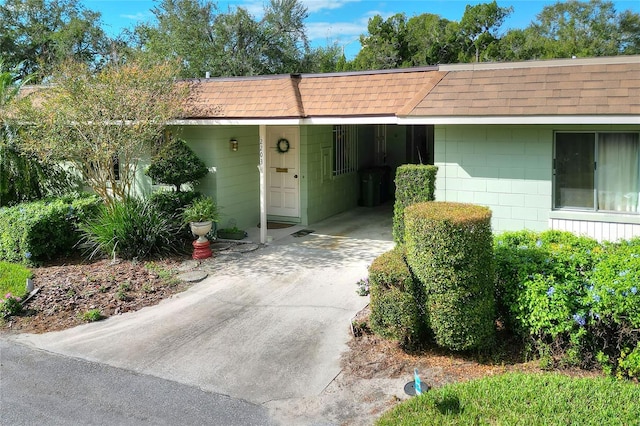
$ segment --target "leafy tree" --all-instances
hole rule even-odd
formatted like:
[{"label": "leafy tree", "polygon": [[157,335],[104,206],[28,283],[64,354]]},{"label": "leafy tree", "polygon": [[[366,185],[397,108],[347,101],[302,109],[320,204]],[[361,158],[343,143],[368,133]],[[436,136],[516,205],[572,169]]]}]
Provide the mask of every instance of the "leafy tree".
[{"label": "leafy tree", "polygon": [[[460,28],[465,44],[465,54],[471,50],[476,63],[487,57],[482,55],[490,46],[499,40],[498,31],[506,18],[513,11],[512,7],[507,8],[499,7],[495,0],[493,2],[475,5],[467,5],[463,16],[460,22]],[[470,58],[461,55],[460,60],[466,60]]]},{"label": "leafy tree", "polygon": [[457,59],[460,48],[458,39],[459,27],[458,23],[444,19],[437,15],[428,13],[412,17],[408,20],[406,28],[406,35],[407,47],[410,57],[409,59],[412,66],[431,65],[454,62]]},{"label": "leafy tree", "polygon": [[299,0],[272,0],[266,5],[264,17],[257,21],[246,8],[239,7],[222,14],[210,0],[162,0],[152,11],[158,21],[157,25],[147,24],[139,25],[135,30],[135,39],[140,48],[153,60],[182,59],[183,65],[180,75],[185,78],[202,77],[208,72],[213,76],[230,76],[302,72],[313,67],[309,59],[314,57],[308,43],[303,22],[307,15],[307,10]]},{"label": "leafy tree", "polygon": [[28,80],[19,78],[19,71],[16,67],[12,69],[6,69],[2,60],[0,58],[0,207],[38,199],[48,195],[58,195],[76,187],[73,177],[62,169],[52,164],[43,164],[31,155],[25,153],[20,150],[17,127],[13,122],[15,118],[13,107],[20,90]]},{"label": "leafy tree", "polygon": [[213,37],[213,43],[211,47],[212,64],[211,73],[216,76],[235,76],[263,74],[262,61],[266,59],[263,55],[264,40],[258,24],[246,9],[238,7],[235,12],[217,16],[212,27]]},{"label": "leafy tree", "polygon": [[622,54],[640,54],[640,14],[627,10],[619,15],[619,25],[621,34],[620,47]]},{"label": "leafy tree", "polygon": [[327,73],[339,71],[348,71],[342,68],[342,67],[346,60],[340,46],[336,43],[323,47],[322,46],[309,50],[302,60],[300,67],[302,71],[310,73]]},{"label": "leafy tree", "polygon": [[517,61],[537,59],[545,57],[544,50],[544,44],[537,35],[533,28],[529,27],[523,30],[519,29],[509,30],[496,44],[493,44],[487,53],[493,61]]},{"label": "leafy tree", "polygon": [[354,65],[355,69],[390,69],[408,66],[407,60],[408,56],[408,48],[406,38],[406,17],[404,13],[398,13],[384,20],[379,14],[369,19],[368,26],[368,35],[360,35],[360,43],[363,47],[354,60]]},{"label": "leafy tree", "polygon": [[217,11],[217,6],[209,1],[195,0],[162,0],[151,10],[157,21],[156,26],[148,23],[138,25],[134,30],[133,40],[140,46],[151,61],[182,60],[182,67],[180,75],[187,78],[204,76],[206,71],[213,71],[215,58],[212,51],[215,36],[212,27]]},{"label": "leafy tree", "polygon": [[155,181],[161,183],[175,186],[176,193],[181,191],[181,185],[196,182],[207,174],[208,170],[205,164],[182,139],[172,139],[166,143],[152,160],[152,162],[145,172],[150,177]]},{"label": "leafy tree", "polygon": [[640,28],[640,16],[629,11],[618,15],[613,3],[609,1],[593,0],[586,2],[573,0],[556,3],[545,7],[537,17],[537,21],[532,25],[535,35],[543,44],[543,57],[550,58],[617,55],[621,53],[633,53],[638,51],[640,39],[637,32]]},{"label": "leafy tree", "polygon": [[498,31],[504,20],[511,12],[511,8],[498,7],[497,2],[488,3],[467,7],[460,22],[450,21],[433,14],[424,14],[412,17],[407,21],[405,14],[396,14],[385,20],[379,14],[370,19],[368,25],[368,34],[361,36],[362,49],[353,62],[354,69],[386,69],[462,61],[490,59],[491,46],[499,40]]},{"label": "leafy tree", "polygon": [[[59,162],[67,162],[82,174],[85,181],[109,206],[113,206],[116,199],[124,199],[129,196],[134,182],[139,159],[161,135],[167,121],[180,115],[187,93],[187,86],[173,84],[177,68],[172,62],[148,66],[133,62],[122,65],[112,64],[96,73],[92,72],[86,64],[75,62],[65,62],[54,74],[52,86],[41,90],[26,98],[20,106],[20,116],[23,121],[30,124],[22,129],[23,147],[41,158]],[[114,158],[119,161],[119,176],[114,167]]]},{"label": "leafy tree", "polygon": [[9,106],[15,99],[24,82],[19,79],[16,69],[6,70],[2,61],[0,61],[0,206],[6,206],[32,198],[38,198],[42,196],[42,191],[38,183],[41,170],[37,162],[30,161],[18,151],[15,141],[15,132],[9,123],[11,117]]},{"label": "leafy tree", "polygon": [[264,42],[263,53],[265,70],[264,74],[274,74],[307,71],[300,68],[305,56],[310,50],[309,42],[306,35],[304,21],[308,16],[307,8],[297,0],[271,0],[266,8],[264,17],[260,23]]},{"label": "leafy tree", "polygon": [[5,0],[0,6],[0,49],[8,67],[17,67],[21,78],[31,75],[37,80],[49,76],[56,64],[70,57],[87,64],[95,65],[108,53],[109,41],[100,25],[100,13],[83,8],[78,0]]}]

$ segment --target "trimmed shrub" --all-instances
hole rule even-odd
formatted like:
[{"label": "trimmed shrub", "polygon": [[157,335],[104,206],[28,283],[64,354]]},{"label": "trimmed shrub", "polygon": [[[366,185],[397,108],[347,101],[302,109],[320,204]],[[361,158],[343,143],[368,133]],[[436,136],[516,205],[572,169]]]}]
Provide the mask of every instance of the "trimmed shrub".
[{"label": "trimmed shrub", "polygon": [[424,287],[428,308],[429,323],[438,345],[453,350],[463,350],[485,347],[492,343],[495,330],[493,287],[494,278],[491,221],[491,212],[488,208],[469,204],[442,202],[427,202],[413,205],[405,208],[405,240],[408,265]]},{"label": "trimmed shrub", "polygon": [[370,318],[372,331],[384,337],[395,339],[405,346],[411,346],[420,341],[426,329],[424,309],[424,298],[421,290],[422,286],[417,285],[405,260],[404,251],[397,248],[385,253],[375,259],[369,269],[370,298],[371,314]]},{"label": "trimmed shrub", "polygon": [[538,233],[523,231],[503,234],[495,238],[496,278],[496,292],[500,314],[506,326],[527,341],[533,341],[533,349],[544,355],[546,364],[575,365],[587,368],[600,364],[607,373],[627,377],[636,377],[640,370],[638,345],[640,341],[640,257],[640,239],[615,243],[601,243],[589,238],[576,236],[568,232],[550,231]]},{"label": "trimmed shrub", "polygon": [[102,207],[98,215],[94,218],[81,225],[84,243],[88,246],[88,253],[90,258],[99,253],[111,256],[116,255],[124,259],[143,259],[158,255],[177,253],[179,245],[179,229],[172,219],[164,216],[147,201],[143,201],[133,198],[122,201],[118,201],[110,208]]},{"label": "trimmed shrub", "polygon": [[176,191],[159,191],[152,194],[149,199],[150,203],[157,212],[172,222],[177,227],[184,238],[190,237],[191,233],[189,227],[182,219],[182,215],[185,208],[193,203],[194,200],[201,197],[201,193],[194,191],[174,192]]},{"label": "trimmed shrub", "polygon": [[419,165],[407,164],[397,168],[395,180],[396,186],[393,223],[393,235],[395,243],[402,244],[404,241],[404,212],[405,208],[413,204],[421,202],[432,201],[436,198],[434,196],[436,175],[438,167],[430,165]]},{"label": "trimmed shrub", "polygon": [[182,185],[196,182],[208,173],[208,169],[203,161],[189,148],[184,140],[180,139],[173,139],[166,143],[159,152],[152,160],[151,164],[145,172],[155,182],[171,185],[175,187],[176,192],[180,192]]},{"label": "trimmed shrub", "polygon": [[496,272],[496,284],[495,291],[499,316],[506,326],[521,336],[536,335],[541,337],[547,333],[551,339],[573,327],[573,319],[563,313],[570,311],[574,314],[581,310],[578,296],[582,297],[587,274],[592,269],[594,260],[592,255],[600,250],[597,241],[584,237],[579,237],[569,232],[551,231],[536,233],[530,231],[506,232],[495,238],[494,248]]},{"label": "trimmed shrub", "polygon": [[616,371],[619,376],[640,378],[640,238],[613,244],[605,244],[603,251],[597,253],[597,257],[587,283],[585,283],[586,295],[582,312],[584,319],[584,327],[590,338],[586,342],[594,344],[594,348],[586,347],[582,357],[592,356],[595,350],[597,358],[605,358],[608,362],[602,362],[611,372]]},{"label": "trimmed shrub", "polygon": [[196,199],[201,196],[201,193],[194,191],[174,192],[176,191],[159,191],[154,193],[149,197],[149,201],[157,211],[167,217],[175,217],[181,222],[183,221],[180,217],[185,207],[191,204]]},{"label": "trimmed shrub", "polygon": [[102,202],[97,196],[66,196],[62,197],[21,204],[11,207],[0,208],[0,259],[7,261],[20,263],[41,261],[54,258],[58,256],[70,253],[81,237],[77,231],[79,224],[83,221],[97,213]]}]

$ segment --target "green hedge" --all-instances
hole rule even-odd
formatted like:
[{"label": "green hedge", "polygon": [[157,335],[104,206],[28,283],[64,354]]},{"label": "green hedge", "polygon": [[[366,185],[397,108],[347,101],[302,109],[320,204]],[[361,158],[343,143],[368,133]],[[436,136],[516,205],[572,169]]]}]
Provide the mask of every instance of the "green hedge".
[{"label": "green hedge", "polygon": [[195,191],[184,191],[180,192],[172,191],[157,191],[150,196],[149,201],[153,207],[159,214],[168,219],[179,229],[180,235],[186,239],[193,237],[188,224],[184,223],[182,215],[184,208],[192,204],[194,200],[202,196],[201,192]]},{"label": "green hedge", "polygon": [[103,202],[96,196],[73,197],[69,196],[60,198],[50,199],[21,204],[11,207],[0,208],[0,260],[22,263],[35,262],[54,258],[60,255],[70,253],[79,239],[78,224],[96,213]]},{"label": "green hedge", "polygon": [[601,243],[589,238],[576,236],[568,232],[550,231],[539,233],[521,231],[504,233],[495,238],[496,278],[496,292],[501,319],[508,328],[518,334],[525,341],[534,343],[532,349],[538,352],[544,365],[574,365],[590,369],[599,364],[607,373],[625,377],[640,378],[640,239],[615,243]]},{"label": "green hedge", "polygon": [[424,298],[421,291],[422,286],[417,286],[405,259],[403,250],[396,248],[377,257],[369,268],[370,298],[371,313],[370,320],[372,329],[375,333],[388,338],[396,339],[406,346],[411,346],[420,341],[422,335],[426,329],[424,310]]},{"label": "green hedge", "polygon": [[429,323],[438,344],[451,350],[464,350],[483,347],[491,344],[495,329],[495,320],[493,294],[493,240],[491,230],[491,212],[488,208],[470,204],[439,202],[428,202],[411,205],[405,209],[405,239],[408,263],[413,273],[423,285],[428,304]]},{"label": "green hedge", "polygon": [[393,223],[393,235],[395,243],[402,244],[404,241],[404,211],[406,207],[419,202],[434,201],[435,182],[438,167],[430,165],[410,165],[403,165],[397,168],[395,180],[396,186]]}]

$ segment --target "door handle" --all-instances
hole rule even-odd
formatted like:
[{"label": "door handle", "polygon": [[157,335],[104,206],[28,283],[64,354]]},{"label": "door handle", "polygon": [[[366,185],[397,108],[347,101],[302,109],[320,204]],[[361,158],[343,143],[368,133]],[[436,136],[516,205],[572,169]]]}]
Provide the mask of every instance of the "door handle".
[{"label": "door handle", "polygon": [[297,174],[293,176],[295,177],[293,178],[296,178],[297,180],[298,176]]}]

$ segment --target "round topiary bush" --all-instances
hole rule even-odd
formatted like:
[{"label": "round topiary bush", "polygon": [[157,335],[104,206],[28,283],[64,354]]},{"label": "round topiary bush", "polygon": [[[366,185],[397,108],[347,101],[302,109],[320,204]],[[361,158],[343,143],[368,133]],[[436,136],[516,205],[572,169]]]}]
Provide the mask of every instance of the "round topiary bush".
[{"label": "round topiary bush", "polygon": [[175,186],[176,193],[181,191],[181,185],[196,182],[207,174],[208,170],[204,162],[189,148],[184,140],[180,139],[172,139],[166,144],[152,160],[151,164],[145,172],[155,182]]},{"label": "round topiary bush", "polygon": [[413,273],[424,287],[430,326],[438,345],[454,350],[464,350],[488,346],[492,342],[495,330],[495,322],[493,290],[494,275],[493,260],[493,245],[490,221],[492,212],[485,207],[468,204],[445,202],[427,202],[413,205],[405,209],[405,240],[407,261]]},{"label": "round topiary bush", "polygon": [[396,248],[377,257],[369,268],[370,300],[371,313],[370,322],[372,330],[383,337],[395,339],[405,346],[412,346],[420,341],[427,327],[424,323],[425,316],[424,312],[425,304],[422,290],[422,286],[416,284],[405,259],[403,250]]}]

